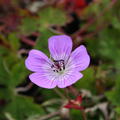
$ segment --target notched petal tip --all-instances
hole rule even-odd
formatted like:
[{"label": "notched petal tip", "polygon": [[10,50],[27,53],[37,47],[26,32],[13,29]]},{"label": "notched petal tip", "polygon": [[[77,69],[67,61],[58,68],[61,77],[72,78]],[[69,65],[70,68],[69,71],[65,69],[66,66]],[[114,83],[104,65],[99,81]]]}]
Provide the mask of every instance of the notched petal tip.
[{"label": "notched petal tip", "polygon": [[85,49],[87,48],[83,45],[78,46],[84,49]]},{"label": "notched petal tip", "polygon": [[52,40],[57,39],[55,40],[60,39],[68,39],[72,41],[71,37],[67,35],[53,35],[55,36],[51,36],[48,40],[49,41],[50,40]]},{"label": "notched petal tip", "polygon": [[80,45],[79,47],[74,50],[80,49],[79,50],[79,52],[84,52],[88,54],[86,47],[84,45]]},{"label": "notched petal tip", "polygon": [[39,50],[33,49],[29,51],[29,55],[35,53],[39,52]]},{"label": "notched petal tip", "polygon": [[48,39],[49,44],[48,42],[48,44],[50,53],[53,58],[53,59],[57,60],[60,59],[64,59],[62,60],[67,59],[71,52],[72,48],[72,40],[69,36],[65,35],[55,35],[57,36],[53,36]]},{"label": "notched petal tip", "polygon": [[28,57],[31,56],[44,58],[48,58],[42,51],[34,49],[33,49],[29,51]]}]

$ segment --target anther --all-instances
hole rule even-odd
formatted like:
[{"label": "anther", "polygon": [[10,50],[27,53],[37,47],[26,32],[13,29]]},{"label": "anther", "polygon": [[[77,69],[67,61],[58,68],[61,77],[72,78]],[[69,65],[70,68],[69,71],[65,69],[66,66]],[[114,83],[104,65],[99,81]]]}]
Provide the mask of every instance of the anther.
[{"label": "anther", "polygon": [[53,60],[54,64],[51,65],[51,67],[53,70],[53,71],[58,73],[59,72],[65,69],[65,67],[64,60]]}]

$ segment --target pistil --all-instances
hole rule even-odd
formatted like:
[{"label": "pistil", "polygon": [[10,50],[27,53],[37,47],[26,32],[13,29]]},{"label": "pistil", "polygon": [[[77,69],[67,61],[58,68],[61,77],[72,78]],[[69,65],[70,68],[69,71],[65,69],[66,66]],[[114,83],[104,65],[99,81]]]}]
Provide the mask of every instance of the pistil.
[{"label": "pistil", "polygon": [[54,63],[52,64],[51,68],[52,68],[54,72],[60,72],[66,69],[65,68],[64,60],[53,60]]}]

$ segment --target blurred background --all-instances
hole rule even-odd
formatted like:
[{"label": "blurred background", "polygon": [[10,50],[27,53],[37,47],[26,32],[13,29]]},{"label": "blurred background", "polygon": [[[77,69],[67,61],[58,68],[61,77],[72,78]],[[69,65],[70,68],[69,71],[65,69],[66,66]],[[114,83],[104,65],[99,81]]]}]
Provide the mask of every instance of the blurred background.
[{"label": "blurred background", "polygon": [[[43,51],[49,56],[48,45],[48,38],[53,35],[66,34],[72,37],[74,45],[73,48],[74,49],[83,43],[86,47],[91,57],[91,63],[88,69],[83,71],[84,77],[73,86],[83,95],[82,105],[85,109],[87,120],[120,120],[120,51],[120,0],[0,0],[0,120],[83,120],[81,112],[78,110],[72,109],[70,110],[63,107],[67,102],[66,96],[64,90],[65,89],[58,89],[58,88],[50,90],[38,87],[30,82],[28,77],[30,73],[25,67],[24,62],[28,54],[29,50],[33,49],[37,49]],[[71,99],[76,99],[69,91],[69,95]]]}]

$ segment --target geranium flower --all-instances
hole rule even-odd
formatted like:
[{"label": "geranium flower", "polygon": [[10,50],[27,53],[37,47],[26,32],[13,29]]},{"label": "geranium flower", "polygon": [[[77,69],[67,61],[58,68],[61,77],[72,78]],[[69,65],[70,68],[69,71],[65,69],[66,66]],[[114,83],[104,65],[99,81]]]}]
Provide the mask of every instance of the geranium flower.
[{"label": "geranium flower", "polygon": [[81,110],[85,109],[81,106],[82,100],[82,96],[76,96],[78,97],[74,100],[69,100],[69,101],[64,107],[68,109],[74,109]]},{"label": "geranium flower", "polygon": [[72,49],[72,41],[70,37],[66,35],[56,35],[58,36],[53,36],[48,39],[48,45],[50,53],[51,58],[49,58],[42,52],[34,49],[29,52],[29,55],[25,62],[26,67],[30,70],[30,71],[35,72],[29,76],[29,77],[32,82],[40,87],[47,88],[52,89],[50,88],[55,88],[56,86],[60,88],[64,88],[73,84],[83,77],[82,73],[78,72],[85,70],[88,66],[90,62],[90,58],[85,47],[82,45],[77,48],[71,53]]}]

